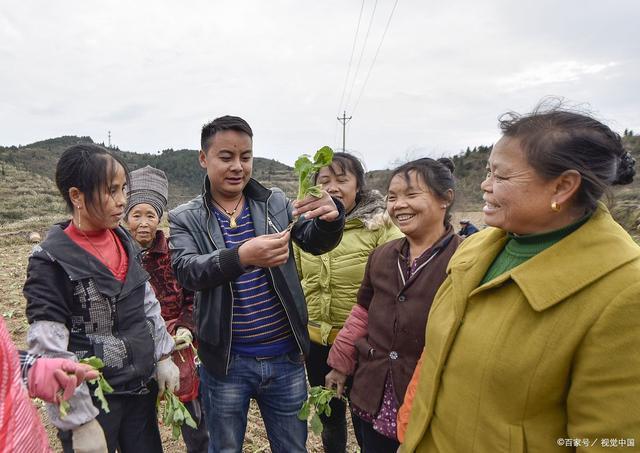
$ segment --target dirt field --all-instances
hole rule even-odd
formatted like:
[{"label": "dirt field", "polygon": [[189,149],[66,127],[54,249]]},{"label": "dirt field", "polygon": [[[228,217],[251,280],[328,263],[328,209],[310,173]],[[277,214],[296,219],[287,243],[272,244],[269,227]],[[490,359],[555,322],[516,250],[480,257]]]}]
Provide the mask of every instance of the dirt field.
[{"label": "dirt field", "polygon": [[[0,236],[0,289],[2,296],[0,300],[0,314],[5,320],[14,341],[19,348],[25,348],[25,339],[28,326],[24,312],[25,303],[22,293],[22,288],[26,274],[27,258],[34,244],[27,243],[26,234]],[[248,424],[244,447],[244,452],[259,452],[270,451],[264,427],[257,407],[253,402],[250,411]],[[171,431],[161,426],[161,431],[165,453],[175,453],[185,451],[181,439],[174,441],[171,437]],[[469,218],[479,229],[485,226],[480,212],[455,212],[452,218],[452,223],[455,230],[459,229],[459,220],[463,218]],[[39,411],[49,434],[51,445],[55,446],[55,451],[61,451],[58,440],[55,436],[55,429],[49,424],[43,409]],[[323,452],[320,437],[310,432],[307,445],[310,452]],[[358,451],[354,436],[350,426],[349,439],[349,452]],[[43,234],[42,227],[36,228]],[[13,226],[10,230],[16,230]],[[22,228],[26,227],[23,223]]]},{"label": "dirt field", "polygon": [[[28,325],[24,312],[25,303],[22,293],[22,288],[26,274],[27,259],[33,245],[28,243],[22,236],[14,236],[10,237],[0,237],[0,291],[2,295],[0,302],[0,314],[4,318],[15,344],[20,348],[24,348]],[[246,436],[243,451],[253,453],[270,451],[268,442],[262,421],[256,405],[252,403],[250,411]],[[165,453],[171,453],[185,452],[181,439],[176,441],[172,440],[170,430],[161,426],[161,431]],[[60,444],[55,435],[55,430],[48,422],[45,412],[42,407],[40,412],[50,438],[50,442],[56,452],[61,452]],[[319,437],[310,432],[307,444],[309,452],[323,452]],[[357,445],[351,429],[349,437],[349,452],[357,451]]]}]

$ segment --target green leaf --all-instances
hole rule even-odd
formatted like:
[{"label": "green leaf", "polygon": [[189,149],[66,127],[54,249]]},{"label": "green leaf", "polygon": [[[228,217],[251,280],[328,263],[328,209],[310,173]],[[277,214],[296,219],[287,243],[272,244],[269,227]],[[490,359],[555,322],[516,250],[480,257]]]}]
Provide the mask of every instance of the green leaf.
[{"label": "green leaf", "polygon": [[188,411],[184,413],[185,417],[185,423],[190,427],[194,429],[197,429],[197,425],[195,421],[192,417],[190,413]]},{"label": "green leaf", "polygon": [[328,146],[324,146],[319,149],[316,153],[314,157],[314,163],[316,166],[320,166],[320,168],[327,166],[332,162],[334,151]]},{"label": "green leaf", "polygon": [[328,417],[330,417],[332,412],[331,406],[328,403],[325,407],[324,412],[324,414]]},{"label": "green leaf", "polygon": [[104,362],[99,358],[95,356],[91,356],[91,357],[84,358],[80,360],[80,363],[89,365],[98,370],[104,368]]},{"label": "green leaf", "polygon": [[165,389],[162,394],[162,398],[165,400],[164,411],[161,418],[164,425],[172,427],[172,432],[175,440],[181,435],[181,428],[184,423],[193,428],[197,428],[197,424],[189,413],[185,406],[175,394]]},{"label": "green leaf", "polygon": [[310,413],[310,405],[308,401],[305,401],[299,411],[297,416],[299,420],[308,420]]},{"label": "green leaf", "polygon": [[311,429],[316,435],[320,435],[322,433],[323,429],[323,425],[318,414],[314,414],[314,415],[311,419]]},{"label": "green leaf", "polygon": [[102,389],[104,393],[113,393],[114,389],[112,387],[104,377],[101,372],[98,380],[99,384],[99,385]]},{"label": "green leaf", "polygon": [[313,196],[317,198],[322,198],[323,194],[322,193],[322,186],[320,185],[314,185],[316,186],[309,187],[307,190],[307,194]]},{"label": "green leaf", "polygon": [[91,381],[92,383],[97,384],[94,390],[94,394],[95,396],[100,402],[102,408],[105,413],[109,413],[110,411],[108,403],[104,395],[103,389],[101,385],[94,380],[95,381]]},{"label": "green leaf", "polygon": [[[331,164],[333,156],[333,151],[329,146],[324,146],[317,151],[312,162],[307,154],[301,155],[296,161],[294,165],[294,172],[298,175],[299,183],[298,195],[297,199],[303,199],[310,193],[309,190],[313,185],[313,177],[315,173],[323,167]],[[322,194],[320,190],[314,190],[312,195],[320,198]]]},{"label": "green leaf", "polygon": [[67,416],[70,409],[70,405],[68,401],[61,400],[59,404],[60,419],[61,419]]}]

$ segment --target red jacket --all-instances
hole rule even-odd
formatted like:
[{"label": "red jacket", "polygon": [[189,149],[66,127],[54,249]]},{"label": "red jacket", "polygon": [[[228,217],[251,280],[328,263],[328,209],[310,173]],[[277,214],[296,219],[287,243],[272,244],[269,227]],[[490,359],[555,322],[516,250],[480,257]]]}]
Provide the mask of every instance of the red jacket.
[{"label": "red jacket", "polygon": [[167,240],[163,232],[158,229],[153,243],[150,248],[143,252],[142,257],[143,266],[150,275],[150,282],[161,305],[161,314],[166,323],[168,332],[173,335],[178,327],[185,327],[194,333],[193,312],[193,292],[185,289],[178,283],[171,267],[171,260]]},{"label": "red jacket", "polygon": [[7,331],[4,322],[0,316],[0,451],[5,452],[23,453],[38,452],[50,452],[46,433],[37,413],[28,396],[27,391],[21,381],[20,375],[21,373],[18,355]]}]

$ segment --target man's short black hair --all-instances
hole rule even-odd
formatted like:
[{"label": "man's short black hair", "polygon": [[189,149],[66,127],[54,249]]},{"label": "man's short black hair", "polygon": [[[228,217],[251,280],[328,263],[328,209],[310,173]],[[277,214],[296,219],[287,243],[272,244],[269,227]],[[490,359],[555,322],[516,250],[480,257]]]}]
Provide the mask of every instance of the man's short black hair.
[{"label": "man's short black hair", "polygon": [[243,119],[239,117],[226,115],[215,119],[203,126],[201,134],[201,149],[206,153],[211,142],[216,133],[228,130],[232,130],[245,133],[252,138],[253,134],[252,130],[248,123]]}]

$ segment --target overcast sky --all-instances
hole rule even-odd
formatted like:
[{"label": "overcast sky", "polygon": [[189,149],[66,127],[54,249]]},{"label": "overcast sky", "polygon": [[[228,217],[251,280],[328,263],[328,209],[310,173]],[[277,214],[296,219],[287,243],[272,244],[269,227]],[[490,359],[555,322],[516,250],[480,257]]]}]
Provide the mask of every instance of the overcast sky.
[{"label": "overcast sky", "polygon": [[496,118],[506,110],[528,111],[545,95],[557,95],[587,106],[616,130],[630,128],[640,132],[640,0],[433,1],[409,0],[396,0],[294,0],[87,1],[46,2],[31,0],[0,0],[0,145],[18,145],[63,135],[89,135],[97,142],[106,142],[109,129],[113,144],[130,151],[151,153],[168,148],[199,149],[200,126],[220,115],[232,114],[244,117],[254,129],[254,156],[274,158],[290,165],[300,153],[312,153],[324,144],[342,148],[342,128],[336,118],[344,109],[353,118],[347,125],[346,148],[363,158],[369,170],[385,168],[406,157],[452,155],[469,146],[494,143],[499,137]]}]

